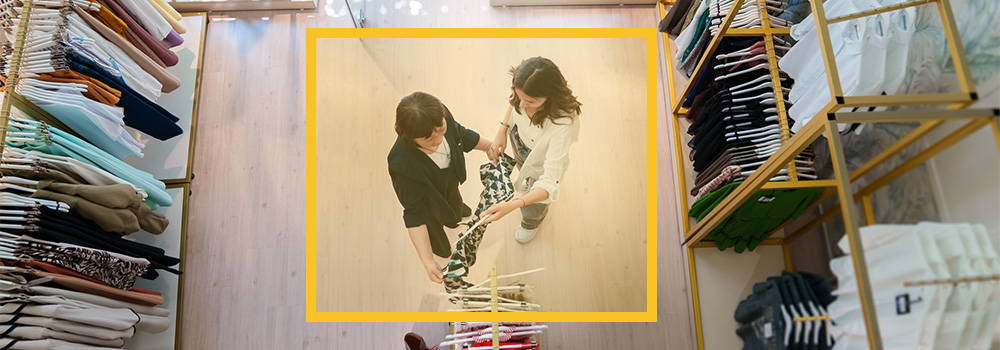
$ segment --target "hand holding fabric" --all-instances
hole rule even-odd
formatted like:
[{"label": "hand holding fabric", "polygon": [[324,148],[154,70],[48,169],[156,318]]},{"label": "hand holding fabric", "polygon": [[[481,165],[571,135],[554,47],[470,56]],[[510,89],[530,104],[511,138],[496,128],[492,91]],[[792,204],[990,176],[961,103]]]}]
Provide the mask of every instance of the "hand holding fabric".
[{"label": "hand holding fabric", "polygon": [[[503,154],[506,148],[507,142],[506,131],[506,127],[503,127],[498,130],[497,134],[492,143],[491,148],[497,155]],[[496,164],[496,162],[493,163]]]},{"label": "hand holding fabric", "polygon": [[497,150],[491,142],[484,151],[492,163],[496,165],[499,160],[499,154]]},{"label": "hand holding fabric", "polygon": [[428,275],[428,276],[432,282],[440,284],[443,283],[444,278],[441,266],[433,259],[429,261],[424,261],[423,264]]},{"label": "hand holding fabric", "polygon": [[494,222],[500,219],[521,206],[524,201],[518,197],[507,201],[495,204],[480,214],[480,218],[485,218],[482,224],[486,224]]}]

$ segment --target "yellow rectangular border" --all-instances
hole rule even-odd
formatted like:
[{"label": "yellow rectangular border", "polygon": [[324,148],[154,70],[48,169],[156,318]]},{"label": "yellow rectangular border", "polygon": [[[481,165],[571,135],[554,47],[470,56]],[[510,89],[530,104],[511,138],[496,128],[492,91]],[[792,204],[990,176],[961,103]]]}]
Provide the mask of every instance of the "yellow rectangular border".
[{"label": "yellow rectangular border", "polygon": [[[547,29],[522,28],[516,29],[499,28],[455,29],[433,28],[378,28],[372,29],[336,28],[308,28],[307,32],[306,57],[307,70],[306,81],[306,144],[307,152],[306,159],[307,203],[306,310],[307,322],[559,322],[657,322],[657,156],[656,134],[657,50],[657,31],[652,28],[626,28],[604,29],[559,28]],[[646,312],[546,312],[524,313],[462,313],[438,312],[317,312],[316,253],[316,112],[316,40],[324,38],[637,38],[646,39],[647,57],[647,258],[647,293]]]}]

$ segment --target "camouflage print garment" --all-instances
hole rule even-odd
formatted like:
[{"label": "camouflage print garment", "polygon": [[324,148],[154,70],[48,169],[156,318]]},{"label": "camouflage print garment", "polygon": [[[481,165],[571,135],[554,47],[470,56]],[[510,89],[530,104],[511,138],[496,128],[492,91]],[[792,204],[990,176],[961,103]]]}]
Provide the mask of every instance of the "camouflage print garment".
[{"label": "camouflage print garment", "polygon": [[[480,214],[491,206],[511,199],[515,195],[511,175],[516,160],[503,154],[498,165],[488,162],[480,167],[480,175],[484,188],[481,194],[480,201],[472,218],[469,222],[464,224],[472,228],[478,220]],[[488,225],[482,224],[460,236],[456,244],[447,266],[443,269],[445,290],[449,292],[465,287],[473,286],[462,278],[468,274],[468,267],[474,265],[478,248]]]}]

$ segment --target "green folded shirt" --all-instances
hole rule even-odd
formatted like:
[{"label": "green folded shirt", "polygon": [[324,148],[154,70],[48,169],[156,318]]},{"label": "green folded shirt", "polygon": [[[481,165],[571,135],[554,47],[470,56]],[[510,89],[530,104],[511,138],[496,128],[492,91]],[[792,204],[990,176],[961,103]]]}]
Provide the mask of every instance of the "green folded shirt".
[{"label": "green folded shirt", "polygon": [[[802,188],[800,189],[774,190],[759,190],[711,232],[706,238],[716,242],[717,247],[720,251],[733,247],[737,253],[741,253],[745,250],[754,250],[759,243],[767,239],[768,234],[789,218],[797,218],[805,209],[824,189],[820,188]],[[695,202],[689,210],[689,216],[694,217],[700,221],[712,210],[726,199],[742,182],[734,182],[704,196]]]}]

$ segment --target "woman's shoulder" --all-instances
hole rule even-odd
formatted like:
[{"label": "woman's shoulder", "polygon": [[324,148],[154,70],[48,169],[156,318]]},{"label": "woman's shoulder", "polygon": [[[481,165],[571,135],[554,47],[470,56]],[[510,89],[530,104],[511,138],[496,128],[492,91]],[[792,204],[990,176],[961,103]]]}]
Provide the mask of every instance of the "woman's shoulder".
[{"label": "woman's shoulder", "polygon": [[387,161],[391,171],[395,167],[409,162],[412,157],[409,147],[398,136],[395,142],[391,148],[387,156]]},{"label": "woman's shoulder", "polygon": [[553,113],[553,117],[546,120],[542,128],[552,127],[553,128],[572,128],[579,125],[580,121],[580,113],[573,111],[558,111]]}]

